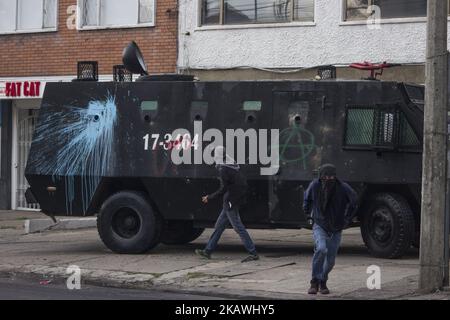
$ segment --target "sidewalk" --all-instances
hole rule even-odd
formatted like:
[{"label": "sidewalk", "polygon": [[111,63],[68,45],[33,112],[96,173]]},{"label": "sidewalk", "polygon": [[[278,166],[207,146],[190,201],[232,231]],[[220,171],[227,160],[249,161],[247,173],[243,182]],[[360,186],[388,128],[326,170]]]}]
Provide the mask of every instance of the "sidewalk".
[{"label": "sidewalk", "polygon": [[[180,246],[170,246],[160,245],[146,255],[119,255],[111,253],[101,242],[95,229],[72,231],[55,231],[24,235],[23,229],[16,223],[26,216],[22,213],[0,213],[0,273],[14,275],[34,275],[35,279],[67,278],[66,269],[69,265],[78,265],[82,271],[82,280],[87,283],[124,287],[157,288],[173,291],[203,293],[233,297],[291,299],[450,299],[450,292],[444,292],[423,296],[416,295],[418,268],[418,251],[412,248],[405,258],[397,260],[385,260],[371,257],[364,246],[358,229],[349,230],[344,233],[342,245],[336,266],[330,277],[329,284],[332,294],[328,297],[306,295],[310,278],[310,267],[313,247],[310,230],[249,230],[261,255],[261,260],[245,264],[239,261],[246,255],[237,235],[231,230],[226,231],[212,260],[203,260],[193,254],[194,249],[203,247],[212,231],[208,230],[198,239],[191,244]],[[366,272],[369,265],[378,265],[381,269],[381,290],[368,290],[366,284],[368,276]]]}]

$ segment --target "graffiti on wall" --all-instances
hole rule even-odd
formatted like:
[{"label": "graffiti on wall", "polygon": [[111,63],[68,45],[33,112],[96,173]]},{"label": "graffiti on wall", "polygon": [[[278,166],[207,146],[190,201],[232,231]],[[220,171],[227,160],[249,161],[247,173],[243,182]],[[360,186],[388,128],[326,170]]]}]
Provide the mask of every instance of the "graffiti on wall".
[{"label": "graffiti on wall", "polygon": [[316,148],[315,138],[312,132],[308,130],[303,126],[299,124],[293,124],[292,126],[285,129],[280,133],[280,144],[279,148],[280,156],[280,160],[281,164],[287,164],[296,163],[301,164],[303,169],[306,170],[307,168],[307,160],[308,158]]}]

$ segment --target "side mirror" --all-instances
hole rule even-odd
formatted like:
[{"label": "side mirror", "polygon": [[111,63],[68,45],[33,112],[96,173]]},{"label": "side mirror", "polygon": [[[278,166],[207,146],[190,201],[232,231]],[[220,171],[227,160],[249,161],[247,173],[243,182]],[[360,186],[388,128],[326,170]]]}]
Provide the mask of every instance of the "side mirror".
[{"label": "side mirror", "polygon": [[147,67],[144,60],[143,56],[137,44],[133,40],[124,48],[122,56],[123,64],[128,71],[135,74],[146,75],[148,74]]}]

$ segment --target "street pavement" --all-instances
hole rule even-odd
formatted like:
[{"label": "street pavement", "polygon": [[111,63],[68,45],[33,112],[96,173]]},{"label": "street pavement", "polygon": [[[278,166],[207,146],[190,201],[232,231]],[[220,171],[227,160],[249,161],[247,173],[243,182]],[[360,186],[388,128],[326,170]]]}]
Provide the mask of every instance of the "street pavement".
[{"label": "street pavement", "polygon": [[51,282],[42,284],[43,281],[38,281],[38,278],[24,279],[14,277],[0,278],[0,300],[217,300],[222,298],[213,296],[209,296],[181,293],[140,289],[129,289],[102,287],[88,285],[84,285],[78,290],[68,290],[66,284],[58,282],[56,283]]},{"label": "street pavement", "polygon": [[[369,255],[363,243],[358,228],[345,231],[336,266],[329,278],[330,296],[310,296],[306,294],[309,284],[313,245],[311,232],[307,230],[249,230],[261,256],[261,260],[244,264],[239,261],[246,255],[238,237],[231,229],[225,232],[211,260],[204,260],[194,255],[194,249],[203,247],[212,231],[208,228],[201,237],[190,244],[179,246],[160,245],[150,252],[142,255],[120,255],[112,253],[103,245],[95,229],[68,231],[53,231],[24,235],[22,219],[32,217],[41,218],[42,214],[34,213],[0,213],[0,273],[4,278],[12,277],[32,276],[43,281],[64,280],[71,275],[67,273],[68,266],[75,265],[81,268],[82,285],[98,285],[124,288],[160,290],[211,297],[235,298],[312,299],[450,299],[450,292],[445,291],[423,296],[416,293],[418,274],[418,250],[412,248],[403,259],[390,260],[375,258]],[[369,266],[379,266],[381,273],[381,289],[368,290],[367,281],[371,275],[368,271]]]}]

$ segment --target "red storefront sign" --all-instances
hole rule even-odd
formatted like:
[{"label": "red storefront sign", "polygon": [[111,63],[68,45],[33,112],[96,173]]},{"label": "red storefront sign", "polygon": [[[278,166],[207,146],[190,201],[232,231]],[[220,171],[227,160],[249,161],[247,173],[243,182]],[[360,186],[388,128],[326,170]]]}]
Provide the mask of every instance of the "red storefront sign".
[{"label": "red storefront sign", "polygon": [[39,98],[42,96],[43,86],[41,81],[9,81],[0,83],[0,96],[7,98]]}]

